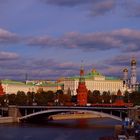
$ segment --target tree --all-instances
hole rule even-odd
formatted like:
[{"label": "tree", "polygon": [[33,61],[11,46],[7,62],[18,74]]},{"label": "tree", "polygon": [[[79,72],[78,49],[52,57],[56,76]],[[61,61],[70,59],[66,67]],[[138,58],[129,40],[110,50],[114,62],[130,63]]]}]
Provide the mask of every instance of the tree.
[{"label": "tree", "polygon": [[8,97],[9,105],[15,105],[16,103],[16,94],[9,94]]},{"label": "tree", "polygon": [[94,101],[93,93],[89,90],[87,96],[87,102],[89,103],[93,103]]},{"label": "tree", "polygon": [[77,103],[77,95],[73,95],[72,97],[71,95],[71,102],[73,103]]},{"label": "tree", "polygon": [[105,92],[105,90],[102,95],[102,99],[104,102],[105,103],[110,103],[110,98],[111,100],[110,96],[111,97],[109,92]]},{"label": "tree", "polygon": [[35,96],[34,98],[35,94],[34,92],[28,92],[27,95],[27,104],[29,105],[33,105],[33,104],[35,100]]},{"label": "tree", "polygon": [[47,96],[46,99],[47,97],[47,102],[54,102],[54,96],[55,96],[53,91],[48,91],[46,92]]},{"label": "tree", "polygon": [[101,103],[101,99],[100,92],[101,91],[95,90],[93,92],[93,103]]},{"label": "tree", "polygon": [[5,104],[4,100],[6,99],[6,95],[1,95],[0,98],[0,104],[1,106],[5,106]]},{"label": "tree", "polygon": [[127,91],[125,91],[124,96],[124,102],[128,103],[129,101],[129,97],[130,93]]},{"label": "tree", "polygon": [[44,91],[40,92],[39,92],[34,95],[34,99],[38,106],[39,105],[48,105],[48,103],[53,103],[54,101],[54,96],[55,96],[53,91],[48,91],[46,92]]},{"label": "tree", "polygon": [[57,90],[56,92],[57,96],[59,94],[63,94],[63,91],[61,90]]},{"label": "tree", "polygon": [[134,105],[140,105],[140,93],[138,92],[134,92],[129,94],[129,99],[131,103],[134,103]]},{"label": "tree", "polygon": [[27,98],[26,94],[22,91],[18,91],[15,99],[15,104],[18,105],[26,105],[27,103]]},{"label": "tree", "polygon": [[60,105],[64,105],[71,102],[71,96],[67,94],[60,94],[59,97],[59,101]]}]

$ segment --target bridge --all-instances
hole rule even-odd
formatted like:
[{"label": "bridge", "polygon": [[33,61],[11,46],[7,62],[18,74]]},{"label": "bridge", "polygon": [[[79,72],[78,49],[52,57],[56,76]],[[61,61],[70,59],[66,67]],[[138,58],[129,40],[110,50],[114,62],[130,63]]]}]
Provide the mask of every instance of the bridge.
[{"label": "bridge", "polygon": [[28,121],[26,120],[30,121],[35,120],[36,122],[39,118],[39,120],[44,120],[50,116],[51,115],[59,114],[60,113],[75,112],[79,112],[79,111],[81,112],[93,114],[101,118],[102,117],[106,117],[121,121],[123,120],[121,118],[116,116],[110,115],[106,113],[94,111],[84,110],[80,110],[74,109],[76,110],[72,109],[51,109],[53,110],[48,110],[37,112],[24,116],[20,118],[20,121],[25,121],[23,120]]},{"label": "bridge", "polygon": [[94,114],[100,117],[107,117],[118,120],[120,121],[126,117],[129,117],[134,119],[136,117],[136,113],[135,113],[137,109],[134,107],[99,107],[75,106],[9,106],[8,108],[8,112],[9,116],[16,118],[20,121],[42,121],[47,120],[51,115],[60,114],[58,113],[76,112],[82,112]]}]

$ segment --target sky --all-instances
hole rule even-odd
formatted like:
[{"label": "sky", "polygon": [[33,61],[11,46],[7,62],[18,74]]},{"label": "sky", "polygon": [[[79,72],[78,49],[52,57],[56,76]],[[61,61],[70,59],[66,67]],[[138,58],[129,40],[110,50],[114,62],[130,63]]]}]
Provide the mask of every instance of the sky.
[{"label": "sky", "polygon": [[83,62],[86,74],[94,68],[96,69],[104,75],[109,76],[113,76],[122,78],[123,75],[122,70],[127,67],[130,75],[130,62],[133,57],[135,57],[137,61],[137,75],[140,80],[140,64],[139,60],[140,52],[140,0],[0,0],[0,79],[25,80],[25,75],[28,74],[28,80],[37,79],[55,80],[61,77],[64,77],[78,75],[82,60]]}]

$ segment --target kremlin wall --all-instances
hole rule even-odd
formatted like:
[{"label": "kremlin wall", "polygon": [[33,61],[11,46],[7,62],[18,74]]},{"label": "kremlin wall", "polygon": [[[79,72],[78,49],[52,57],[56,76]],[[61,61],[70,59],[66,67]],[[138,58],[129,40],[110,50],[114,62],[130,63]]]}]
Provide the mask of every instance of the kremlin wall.
[{"label": "kremlin wall", "polygon": [[[129,77],[128,70],[126,67],[123,71],[123,78],[121,79],[114,77],[109,77],[105,76],[99,72],[95,69],[92,69],[91,72],[88,73],[83,75],[82,76],[84,80],[86,88],[92,92],[95,90],[99,90],[102,94],[104,91],[108,91],[112,94],[116,94],[119,89],[123,94],[126,91],[130,92],[138,90],[139,86],[139,83],[137,82],[136,65],[136,61],[133,57],[130,64],[131,64],[130,76]],[[12,94],[12,93],[16,94],[18,91],[22,91],[26,93],[29,92],[35,92],[35,93],[40,90],[47,91],[52,91],[56,92],[58,90],[63,90],[65,95],[66,94],[70,91],[71,95],[77,95],[77,91],[79,82],[79,79],[82,80],[81,77],[81,72],[79,77],[79,74],[78,76],[68,77],[61,79],[61,81],[55,82],[46,81],[40,80],[36,80],[23,82],[8,80],[1,80],[1,83],[4,93],[8,94]]]}]

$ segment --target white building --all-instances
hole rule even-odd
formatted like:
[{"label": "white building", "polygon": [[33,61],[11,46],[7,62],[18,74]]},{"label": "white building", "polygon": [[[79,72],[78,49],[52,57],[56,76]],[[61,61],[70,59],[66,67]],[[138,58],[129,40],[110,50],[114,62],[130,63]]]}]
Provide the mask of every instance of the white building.
[{"label": "white building", "polygon": [[[113,94],[116,94],[119,89],[122,91],[124,91],[123,82],[123,80],[117,78],[111,77],[106,77],[100,73],[98,72],[97,72],[94,68],[91,72],[86,75],[85,76],[85,81],[87,89],[93,92],[95,90],[99,90],[101,93],[105,91],[108,91]],[[79,76],[74,76],[76,77],[69,77],[64,79],[64,91],[65,95],[70,89],[72,95],[76,95],[77,94],[76,89],[78,88]]]},{"label": "white building", "polygon": [[61,84],[55,83],[50,83],[52,82],[47,83],[35,84],[31,82],[26,83],[17,81],[7,80],[2,80],[1,83],[2,81],[2,86],[5,93],[8,94],[15,94],[19,91],[22,91],[26,93],[29,92],[35,92],[35,93],[39,91],[39,90],[48,91],[54,91],[54,92],[61,89],[62,85],[61,87]]}]

